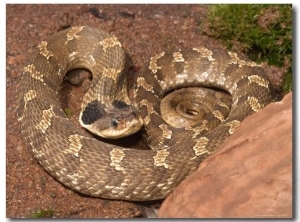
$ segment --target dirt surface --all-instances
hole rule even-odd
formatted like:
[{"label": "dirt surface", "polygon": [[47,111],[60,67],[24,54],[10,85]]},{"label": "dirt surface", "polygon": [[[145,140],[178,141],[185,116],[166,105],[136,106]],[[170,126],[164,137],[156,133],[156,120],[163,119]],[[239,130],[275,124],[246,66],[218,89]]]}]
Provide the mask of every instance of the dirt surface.
[{"label": "dirt surface", "polygon": [[[148,58],[162,51],[174,49],[179,49],[197,46],[203,46],[221,44],[217,41],[201,35],[199,26],[205,17],[207,5],[6,5],[7,18],[6,30],[7,64],[7,95],[6,100],[7,108],[7,132],[6,139],[7,143],[6,166],[6,218],[25,218],[30,217],[41,210],[46,210],[46,216],[57,218],[97,218],[144,217],[143,209],[139,204],[122,201],[112,201],[89,197],[75,192],[65,187],[47,174],[34,158],[24,143],[16,119],[15,112],[16,108],[15,95],[17,82],[20,77],[22,68],[29,60],[37,45],[58,31],[71,26],[80,25],[86,25],[103,29],[117,36],[131,59],[133,65],[130,74],[134,76],[140,69]],[[69,105],[71,110],[80,100],[75,88],[70,90],[67,100],[71,101]],[[281,79],[273,69],[266,68],[274,84],[280,86]],[[79,89],[80,96],[88,86],[88,84]],[[70,119],[76,119],[77,109],[74,110]]]}]

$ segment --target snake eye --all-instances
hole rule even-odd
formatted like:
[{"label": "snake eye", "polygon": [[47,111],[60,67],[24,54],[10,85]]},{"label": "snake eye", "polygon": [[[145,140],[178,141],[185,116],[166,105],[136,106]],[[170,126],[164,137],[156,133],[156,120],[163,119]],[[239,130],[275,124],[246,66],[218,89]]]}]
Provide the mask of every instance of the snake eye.
[{"label": "snake eye", "polygon": [[117,119],[113,118],[111,122],[111,123],[113,127],[117,127],[119,123],[119,121]]}]

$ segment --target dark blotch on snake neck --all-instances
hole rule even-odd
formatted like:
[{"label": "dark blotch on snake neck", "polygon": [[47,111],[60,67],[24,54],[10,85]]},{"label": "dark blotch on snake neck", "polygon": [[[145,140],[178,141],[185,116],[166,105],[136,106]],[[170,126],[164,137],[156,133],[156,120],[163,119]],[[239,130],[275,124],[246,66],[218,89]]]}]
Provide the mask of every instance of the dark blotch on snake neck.
[{"label": "dark blotch on snake neck", "polygon": [[105,111],[101,105],[98,101],[93,101],[87,105],[85,109],[82,113],[82,115],[81,119],[84,124],[89,125],[93,123],[102,117],[105,113]]}]

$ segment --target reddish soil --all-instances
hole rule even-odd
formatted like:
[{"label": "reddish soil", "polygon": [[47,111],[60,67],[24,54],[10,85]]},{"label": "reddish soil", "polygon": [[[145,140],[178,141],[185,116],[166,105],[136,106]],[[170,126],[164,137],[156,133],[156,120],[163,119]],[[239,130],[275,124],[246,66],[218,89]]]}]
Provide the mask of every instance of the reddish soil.
[{"label": "reddish soil", "polygon": [[[41,210],[48,210],[47,216],[55,218],[111,218],[144,217],[143,208],[139,204],[130,202],[105,200],[82,195],[67,188],[48,175],[34,158],[29,150],[24,144],[16,118],[15,112],[16,110],[15,95],[17,82],[20,77],[23,68],[29,60],[34,50],[39,43],[58,31],[71,26],[84,25],[96,27],[107,31],[115,35],[123,45],[132,61],[133,65],[132,74],[138,72],[147,59],[159,52],[167,50],[192,47],[196,45],[206,46],[220,44],[216,41],[201,34],[199,26],[204,20],[207,9],[207,5],[55,5],[33,5],[11,5],[7,4],[6,9],[7,14],[6,35],[6,56],[7,70],[6,90],[7,94],[6,101],[7,105],[6,110],[7,141],[6,154],[6,218],[27,218]],[[272,69],[266,68],[274,83],[279,85],[278,75],[273,75]],[[68,95],[77,97],[74,90]]]}]

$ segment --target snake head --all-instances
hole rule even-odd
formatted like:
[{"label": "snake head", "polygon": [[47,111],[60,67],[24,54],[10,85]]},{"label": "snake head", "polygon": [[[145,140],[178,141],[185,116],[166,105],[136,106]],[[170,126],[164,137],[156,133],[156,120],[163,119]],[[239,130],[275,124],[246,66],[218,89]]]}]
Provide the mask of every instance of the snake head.
[{"label": "snake head", "polygon": [[125,137],[135,133],[141,129],[143,122],[136,108],[121,101],[114,101],[111,106],[103,105],[97,101],[93,101],[86,106],[80,114],[79,119],[81,126],[93,133],[99,136],[104,138],[115,139]]}]

